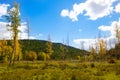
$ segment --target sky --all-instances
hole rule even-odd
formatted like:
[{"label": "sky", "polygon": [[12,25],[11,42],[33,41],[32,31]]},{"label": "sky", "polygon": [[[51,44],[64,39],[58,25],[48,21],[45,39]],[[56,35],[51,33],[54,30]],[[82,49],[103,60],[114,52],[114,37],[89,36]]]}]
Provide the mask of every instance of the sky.
[{"label": "sky", "polygon": [[19,3],[20,11],[21,23],[21,27],[18,29],[21,30],[21,33],[19,33],[19,38],[22,39],[26,39],[28,38],[27,33],[27,27],[26,23],[28,19],[29,23],[30,29],[30,38],[33,39],[47,40],[49,34],[52,42],[55,42],[67,44],[69,38],[69,45],[77,48],[83,48],[83,47],[81,47],[81,43],[85,43],[84,44],[84,49],[88,50],[89,46],[90,45],[94,45],[95,43],[96,37],[97,39],[99,35],[100,36],[105,39],[103,40],[110,41],[111,41],[112,45],[114,47],[115,31],[114,31],[116,23],[117,24],[119,28],[120,25],[120,0],[5,0],[0,0],[0,39],[7,38],[5,39],[9,39],[11,35],[11,32],[7,31],[6,24],[8,24],[6,21],[4,16],[7,15],[7,11],[11,8],[13,7],[13,5],[14,1],[17,1],[15,2]]}]

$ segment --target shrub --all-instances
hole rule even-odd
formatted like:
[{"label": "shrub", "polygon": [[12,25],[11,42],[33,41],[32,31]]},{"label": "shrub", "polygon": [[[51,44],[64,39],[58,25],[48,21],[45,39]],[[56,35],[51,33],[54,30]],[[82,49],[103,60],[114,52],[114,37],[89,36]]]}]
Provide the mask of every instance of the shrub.
[{"label": "shrub", "polygon": [[80,56],[77,56],[77,60],[80,60]]},{"label": "shrub", "polygon": [[116,63],[114,59],[110,59],[109,61],[108,59],[108,63]]},{"label": "shrub", "polygon": [[36,52],[32,51],[29,51],[29,53],[27,53],[28,59],[29,60],[33,61],[37,59],[37,56]]},{"label": "shrub", "polygon": [[38,53],[38,60],[44,60],[45,61],[50,59],[50,55],[43,52],[39,52],[41,53]]},{"label": "shrub", "polygon": [[65,69],[69,67],[68,64],[64,63],[60,63],[59,65],[60,69],[64,70]]},{"label": "shrub", "polygon": [[49,60],[50,59],[50,55],[48,54],[46,54],[46,60]]},{"label": "shrub", "polygon": [[76,80],[76,76],[74,75],[72,75],[71,80]]},{"label": "shrub", "polygon": [[92,63],[90,64],[91,68],[94,68],[96,66],[94,65],[96,64]]},{"label": "shrub", "polygon": [[46,61],[46,53],[42,52],[38,53],[38,58],[39,60],[43,60]]}]

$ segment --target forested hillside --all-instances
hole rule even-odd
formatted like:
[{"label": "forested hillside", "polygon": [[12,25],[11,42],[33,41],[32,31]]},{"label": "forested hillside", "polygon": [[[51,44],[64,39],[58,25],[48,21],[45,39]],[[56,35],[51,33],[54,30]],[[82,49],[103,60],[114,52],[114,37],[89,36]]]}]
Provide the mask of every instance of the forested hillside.
[{"label": "forested hillside", "polygon": [[[57,43],[52,43],[53,52],[51,56],[52,56],[52,59],[65,59],[63,58],[70,59],[74,59],[78,56],[82,56],[84,54],[89,52],[82,50],[69,46],[63,45],[65,44]],[[41,40],[20,40],[20,42],[22,50],[23,56],[26,52],[33,51],[37,53],[37,54],[41,52],[45,52],[46,46],[45,45],[47,41]]]}]

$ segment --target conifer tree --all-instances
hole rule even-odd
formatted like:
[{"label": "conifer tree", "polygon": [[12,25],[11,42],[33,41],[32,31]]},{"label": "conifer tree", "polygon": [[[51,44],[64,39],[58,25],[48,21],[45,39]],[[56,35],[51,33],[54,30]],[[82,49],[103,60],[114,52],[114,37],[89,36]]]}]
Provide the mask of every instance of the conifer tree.
[{"label": "conifer tree", "polygon": [[9,62],[10,65],[14,64],[15,58],[19,53],[17,52],[21,52],[19,50],[20,48],[19,47],[18,34],[19,32],[18,27],[20,27],[20,17],[19,6],[15,1],[14,3],[14,7],[11,8],[8,12],[8,16],[6,16],[7,21],[11,24],[8,25],[10,31],[12,32],[12,39],[11,37],[12,41],[12,50],[13,48],[12,53],[10,57],[10,64]]}]

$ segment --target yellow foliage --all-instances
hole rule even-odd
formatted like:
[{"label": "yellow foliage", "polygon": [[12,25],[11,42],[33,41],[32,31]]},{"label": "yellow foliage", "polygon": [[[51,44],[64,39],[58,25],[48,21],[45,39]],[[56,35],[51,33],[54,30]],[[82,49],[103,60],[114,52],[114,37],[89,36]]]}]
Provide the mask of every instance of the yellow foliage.
[{"label": "yellow foliage", "polygon": [[99,39],[101,40],[98,40],[98,53],[103,57],[106,53],[106,48],[107,46],[106,41],[103,40],[103,39]]},{"label": "yellow foliage", "polygon": [[29,60],[32,60],[33,61],[37,59],[37,55],[36,52],[32,51],[28,52],[30,53],[26,53],[29,55],[27,55]]},{"label": "yellow foliage", "polygon": [[49,41],[47,42],[46,43],[46,51],[45,52],[50,55],[53,53],[52,44],[53,43]]},{"label": "yellow foliage", "polygon": [[46,59],[49,60],[50,59],[50,55],[48,54],[46,54]]},{"label": "yellow foliage", "polygon": [[80,56],[77,56],[77,60],[80,60]]},{"label": "yellow foliage", "polygon": [[1,40],[0,43],[0,53],[1,59],[7,61],[10,56],[12,52],[12,50],[11,46],[8,46],[7,42],[4,38],[4,40]]},{"label": "yellow foliage", "polygon": [[43,52],[40,52],[38,55],[38,59],[43,60],[45,61],[50,59],[50,55]]}]

